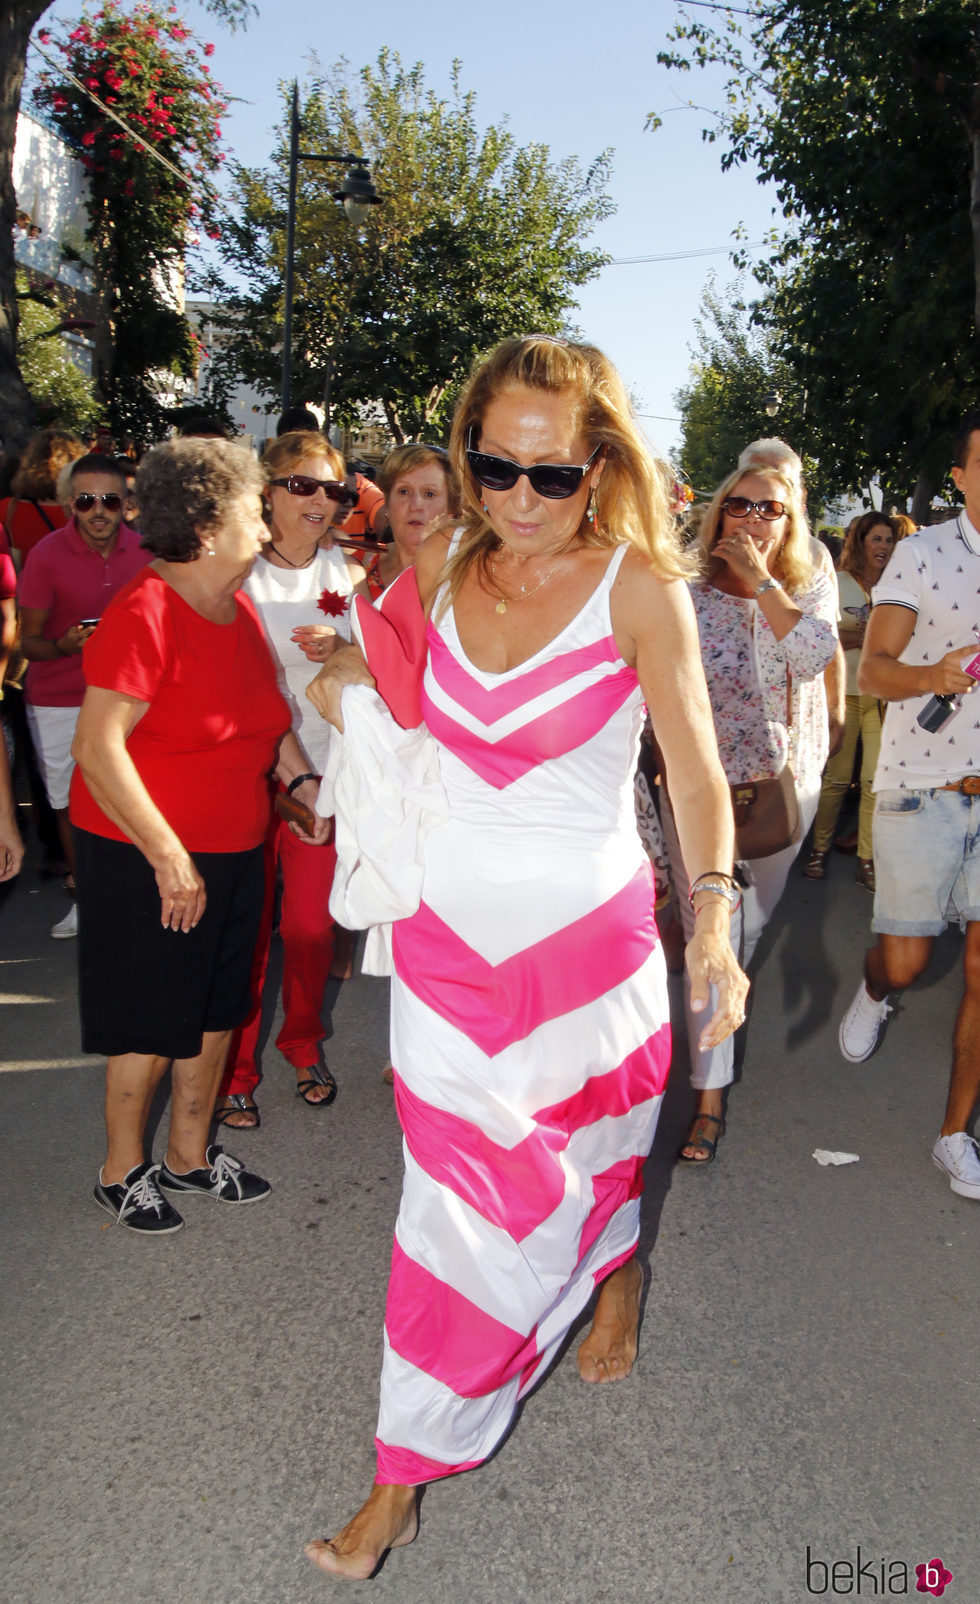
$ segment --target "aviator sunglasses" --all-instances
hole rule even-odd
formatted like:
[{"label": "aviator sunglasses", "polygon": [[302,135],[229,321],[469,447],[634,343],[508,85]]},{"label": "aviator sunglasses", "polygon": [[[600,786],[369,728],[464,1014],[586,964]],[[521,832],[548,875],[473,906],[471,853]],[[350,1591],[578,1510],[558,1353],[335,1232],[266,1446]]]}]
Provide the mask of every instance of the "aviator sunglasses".
[{"label": "aviator sunglasses", "polygon": [[322,489],[326,497],[344,506],[353,505],[357,499],[357,492],[341,482],[333,480],[320,480],[306,475],[292,474],[286,477],[271,480],[272,485],[286,488],[288,493],[297,497],[310,498],[315,495],[317,488]]},{"label": "aviator sunglasses", "polygon": [[521,476],[526,476],[537,495],[547,499],[566,499],[576,492],[602,448],[598,445],[586,463],[579,465],[553,464],[539,464],[527,467],[505,458],[472,449],[473,426],[467,436],[466,457],[473,475],[482,486],[493,491],[505,491],[513,488]]},{"label": "aviator sunglasses", "polygon": [[107,511],[114,512],[119,511],[123,505],[123,496],[118,493],[104,493],[99,495],[87,492],[78,494],[74,499],[73,506],[76,512],[88,513],[99,501]]},{"label": "aviator sunglasses", "polygon": [[734,496],[726,499],[722,504],[722,511],[736,519],[747,518],[754,510],[764,521],[775,521],[785,514],[785,504],[777,500],[752,501],[744,497]]}]

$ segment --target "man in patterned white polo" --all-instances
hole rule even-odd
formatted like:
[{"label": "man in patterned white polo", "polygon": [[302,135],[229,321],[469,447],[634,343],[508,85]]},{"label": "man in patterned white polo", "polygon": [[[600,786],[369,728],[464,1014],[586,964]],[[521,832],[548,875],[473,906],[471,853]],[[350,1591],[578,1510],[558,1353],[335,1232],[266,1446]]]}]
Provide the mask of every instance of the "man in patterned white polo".
[{"label": "man in patterned white polo", "polygon": [[[932,1161],[948,1174],[953,1192],[980,1201],[980,1153],[971,1133],[980,1091],[980,696],[973,698],[977,682],[962,670],[977,654],[980,623],[980,408],[967,413],[955,438],[952,477],[966,504],[956,519],[922,530],[901,542],[877,586],[858,673],[859,690],[888,702],[875,781],[874,858],[877,885],[873,921],[878,943],[867,953],[864,978],[840,1028],[840,1051],[853,1063],[870,1057],[890,1010],[888,996],[909,986],[927,968],[936,936],[955,918],[965,930],[964,992],[954,1031],[953,1060],[945,1117]],[[961,706],[943,723],[949,707],[926,711],[935,696],[962,697]]]}]

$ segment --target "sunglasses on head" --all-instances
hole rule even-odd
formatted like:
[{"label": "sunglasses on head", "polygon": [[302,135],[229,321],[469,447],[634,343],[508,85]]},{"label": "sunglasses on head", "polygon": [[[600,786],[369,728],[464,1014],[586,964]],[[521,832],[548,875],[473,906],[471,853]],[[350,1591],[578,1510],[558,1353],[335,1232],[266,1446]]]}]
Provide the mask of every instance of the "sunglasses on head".
[{"label": "sunglasses on head", "polygon": [[321,480],[306,475],[292,474],[286,477],[271,480],[272,485],[285,488],[289,494],[304,498],[310,498],[315,495],[317,488],[322,489],[327,498],[345,506],[353,505],[357,500],[357,490],[352,490],[344,483],[334,480]]},{"label": "sunglasses on head", "polygon": [[472,449],[473,427],[467,435],[466,457],[471,471],[479,484],[490,490],[505,491],[514,487],[521,476],[526,476],[537,495],[547,499],[566,499],[577,491],[602,448],[597,446],[586,463],[580,465],[542,464],[526,467],[511,460]]},{"label": "sunglasses on head", "polygon": [[119,511],[123,505],[123,496],[118,493],[105,493],[99,495],[87,492],[78,494],[74,499],[73,505],[76,512],[88,513],[97,503],[101,503],[105,509],[112,512]]},{"label": "sunglasses on head", "polygon": [[433,453],[444,459],[448,459],[449,454],[446,448],[440,445],[422,441],[411,441],[399,446],[393,447],[388,456],[394,456],[399,453],[420,449]]},{"label": "sunglasses on head", "polygon": [[726,499],[722,504],[722,511],[737,519],[746,518],[755,510],[764,521],[774,521],[783,516],[786,510],[785,504],[777,500],[768,500],[752,501],[744,497],[734,496]]}]

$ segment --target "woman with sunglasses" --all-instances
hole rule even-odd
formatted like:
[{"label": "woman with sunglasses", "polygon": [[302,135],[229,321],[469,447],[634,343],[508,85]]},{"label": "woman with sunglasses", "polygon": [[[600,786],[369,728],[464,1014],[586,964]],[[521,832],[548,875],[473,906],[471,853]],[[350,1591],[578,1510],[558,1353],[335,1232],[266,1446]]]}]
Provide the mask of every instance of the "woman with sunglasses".
[{"label": "woman with sunglasses", "polygon": [[[795,476],[784,468],[762,466],[732,473],[719,487],[704,513],[700,530],[704,575],[691,586],[719,750],[729,783],[775,776],[788,760],[793,775],[802,826],[797,841],[778,853],[739,864],[745,898],[733,921],[732,939],[747,969],[763,929],[779,901],[791,866],[814,818],[829,741],[823,673],[836,652],[836,587],[829,574],[813,565],[810,539]],[[691,1165],[711,1164],[723,1129],[723,1093],[734,1077],[733,1039],[699,1048],[688,988],[688,1037],[696,1102],[694,1119],[679,1158]],[[691,867],[677,835],[676,806],[664,808],[664,826],[674,883],[688,935],[692,927],[687,894]]]},{"label": "woman with sunglasses", "polygon": [[[632,784],[645,701],[659,735],[694,883],[696,930],[687,952],[705,1045],[719,1043],[741,1020],[747,986],[728,943],[733,818],[715,746],[682,555],[668,514],[665,475],[647,454],[618,374],[596,348],[538,336],[504,342],[469,380],[453,425],[449,455],[463,487],[460,527],[433,534],[375,611],[355,605],[372,675],[356,648],[339,652],[310,693],[338,729],[345,681],[375,685],[404,726],[424,722],[437,745],[450,816],[425,836],[421,907],[394,926],[391,1043],[397,1107],[405,1135],[406,1170],[389,1283],[376,1482],[367,1503],[335,1539],[310,1543],[307,1555],[327,1572],[368,1577],[386,1550],[414,1540],[419,1485],[482,1463],[506,1434],[519,1401],[545,1374],[573,1323],[601,1284],[593,1324],[576,1357],[584,1382],[620,1382],[634,1362],[643,1273],[636,1262],[642,1166],[652,1140],[671,1053],[665,971],[654,922],[652,872],[636,831]],[[405,655],[375,650],[397,616]],[[406,662],[419,660],[422,674],[406,695]]]},{"label": "woman with sunglasses", "polygon": [[413,565],[420,546],[435,521],[449,513],[457,514],[459,506],[458,489],[447,452],[442,447],[413,442],[392,449],[381,464],[377,484],[384,493],[391,543],[364,565],[371,594],[375,599],[403,572]]},{"label": "woman with sunglasses", "polygon": [[[334,543],[334,527],[351,506],[355,495],[344,483],[344,460],[323,436],[299,430],[282,435],[267,447],[262,461],[270,538],[244,586],[259,615],[276,664],[280,688],[292,713],[292,728],[304,757],[304,773],[286,788],[277,782],[276,795],[293,797],[314,811],[330,733],[304,695],[315,664],[322,664],[337,636],[350,640],[347,612],[352,593],[368,594],[363,569]],[[332,840],[312,848],[302,828],[274,811],[266,844],[266,899],[252,976],[252,1005],[246,1022],[233,1041],[216,1109],[217,1122],[237,1128],[256,1128],[260,1117],[253,1095],[259,1079],[257,1057],[278,870],[282,873],[282,897],[279,928],[283,946],[282,996],[284,1019],[275,1044],[295,1070],[298,1096],[311,1108],[324,1108],[336,1097],[336,1078],[323,1060],[321,1044],[325,1033],[320,1011],[333,956],[333,922],[327,907],[337,859]]]}]

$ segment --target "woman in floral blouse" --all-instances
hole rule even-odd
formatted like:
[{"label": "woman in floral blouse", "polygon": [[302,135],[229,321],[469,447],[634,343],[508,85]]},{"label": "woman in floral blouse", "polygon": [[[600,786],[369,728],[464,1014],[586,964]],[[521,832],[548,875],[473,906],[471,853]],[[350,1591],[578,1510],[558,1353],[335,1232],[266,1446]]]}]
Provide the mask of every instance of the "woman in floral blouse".
[{"label": "woman in floral blouse", "polygon": [[[315,664],[322,664],[337,633],[350,640],[348,609],[351,592],[368,593],[361,565],[334,544],[333,529],[357,496],[344,485],[344,461],[324,437],[305,431],[284,434],[269,445],[264,456],[265,494],[271,537],[244,587],[258,611],[276,666],[280,688],[293,714],[292,728],[307,759],[307,773],[289,785],[295,799],[314,807],[331,728],[318,716],[304,694]],[[321,1008],[332,959],[333,923],[327,907],[337,857],[331,841],[314,846],[298,826],[274,812],[266,845],[266,901],[252,976],[252,1007],[247,1021],[233,1041],[215,1113],[220,1123],[251,1129],[260,1123],[253,1095],[259,1076],[256,1060],[274,905],[277,866],[281,869],[283,889],[279,928],[284,947],[282,993],[285,1019],[275,1044],[296,1071],[297,1093],[310,1107],[323,1108],[336,1096],[336,1081],[323,1059]]]},{"label": "woman in floral blouse", "polygon": [[[794,777],[801,818],[799,840],[779,853],[740,864],[745,885],[742,910],[733,917],[741,922],[742,966],[747,968],[815,813],[829,743],[823,672],[837,648],[837,596],[832,578],[812,565],[808,531],[796,483],[778,469],[765,467],[731,474],[720,486],[704,514],[700,536],[705,562],[704,577],[691,586],[720,755],[730,784],[777,775],[788,760]],[[731,1037],[719,1047],[703,1054],[692,1044],[692,1082],[697,1094],[694,1121],[679,1157],[691,1164],[711,1163],[722,1131],[724,1090],[733,1080],[734,1049]],[[668,806],[664,822],[672,873],[680,905],[691,927],[688,881]],[[696,1045],[698,1030],[688,1013],[688,1041]],[[733,927],[732,941],[737,951],[738,931]]]}]

